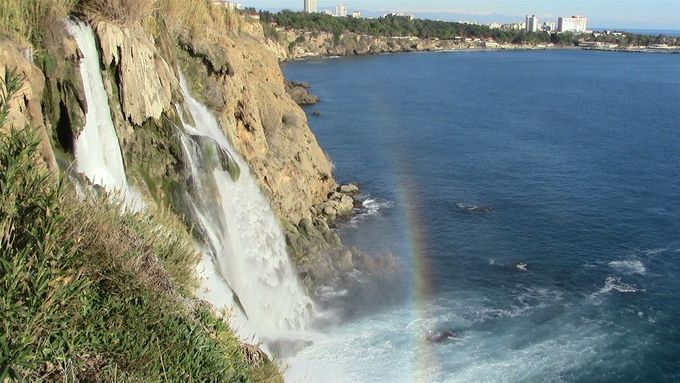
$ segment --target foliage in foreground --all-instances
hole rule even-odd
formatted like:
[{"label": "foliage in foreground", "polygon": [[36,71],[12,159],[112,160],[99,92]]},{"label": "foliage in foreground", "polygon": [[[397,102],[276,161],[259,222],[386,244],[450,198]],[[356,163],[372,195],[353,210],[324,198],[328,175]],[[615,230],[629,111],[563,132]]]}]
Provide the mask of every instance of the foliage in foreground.
[{"label": "foliage in foreground", "polygon": [[[167,231],[150,215],[121,213],[121,207],[105,197],[85,199],[79,197],[71,184],[48,172],[37,155],[37,141],[30,133],[12,128],[0,136],[0,382],[10,381],[183,382],[215,382],[276,381],[281,377],[268,361],[255,369],[248,364],[241,345],[224,321],[216,317],[209,308],[191,299],[186,292],[191,286],[195,255],[183,235]],[[0,94],[0,128],[4,122],[8,100],[20,83],[10,74]]]}]

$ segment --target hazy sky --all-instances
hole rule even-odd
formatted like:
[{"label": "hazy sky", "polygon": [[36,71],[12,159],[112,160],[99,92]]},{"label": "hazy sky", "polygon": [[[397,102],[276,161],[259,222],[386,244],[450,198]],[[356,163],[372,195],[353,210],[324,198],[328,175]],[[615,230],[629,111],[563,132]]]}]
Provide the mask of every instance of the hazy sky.
[{"label": "hazy sky", "polygon": [[[556,21],[557,16],[567,16],[575,14],[586,16],[589,20],[589,27],[665,29],[673,29],[680,30],[680,0],[544,0],[540,1],[518,0],[481,0],[475,1],[439,0],[394,0],[390,1],[382,0],[318,0],[319,9],[331,9],[338,3],[345,3],[349,10],[361,10],[365,13],[371,11],[380,14],[388,11],[413,13],[418,17],[454,20],[460,19],[487,23],[495,21],[501,22],[520,21],[525,14],[537,14],[541,21]],[[247,6],[251,6],[260,9],[283,9],[302,10],[304,0],[237,0]]]}]

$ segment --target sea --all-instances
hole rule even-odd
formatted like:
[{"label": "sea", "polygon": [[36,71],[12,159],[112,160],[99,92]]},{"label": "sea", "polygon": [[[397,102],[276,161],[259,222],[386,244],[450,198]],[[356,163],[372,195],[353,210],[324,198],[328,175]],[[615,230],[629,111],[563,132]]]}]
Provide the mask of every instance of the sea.
[{"label": "sea", "polygon": [[287,63],[283,68],[286,78],[309,83],[322,102],[306,108],[311,129],[331,159],[338,182],[357,182],[363,193],[355,216],[338,227],[345,243],[377,256],[392,254],[398,261],[398,270],[379,277],[353,272],[348,279],[318,290],[314,296],[326,320],[316,326],[312,344],[286,360],[288,380],[298,382],[680,382],[680,56],[568,50],[541,51],[472,51],[383,55],[335,59],[317,59]]}]

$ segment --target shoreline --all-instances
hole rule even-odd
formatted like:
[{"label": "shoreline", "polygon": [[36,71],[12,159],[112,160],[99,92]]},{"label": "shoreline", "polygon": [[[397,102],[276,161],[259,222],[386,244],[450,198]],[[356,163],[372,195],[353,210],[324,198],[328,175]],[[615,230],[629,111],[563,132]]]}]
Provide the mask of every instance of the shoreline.
[{"label": "shoreline", "polygon": [[503,48],[465,48],[443,49],[406,50],[381,52],[357,53],[341,55],[333,54],[312,54],[298,57],[286,58],[280,61],[281,64],[318,59],[337,59],[355,57],[365,57],[387,55],[409,54],[430,53],[480,52],[501,52],[524,51],[574,51],[578,50],[585,51],[593,51],[615,53],[648,54],[665,54],[669,55],[676,54],[680,54],[680,47],[676,49],[662,50],[639,48],[602,48],[580,47],[554,46],[552,47],[525,47]]}]

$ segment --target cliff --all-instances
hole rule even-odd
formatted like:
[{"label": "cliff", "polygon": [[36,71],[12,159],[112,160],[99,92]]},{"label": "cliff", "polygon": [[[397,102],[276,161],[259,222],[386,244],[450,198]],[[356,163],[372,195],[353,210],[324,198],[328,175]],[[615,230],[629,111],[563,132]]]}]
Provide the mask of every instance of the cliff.
[{"label": "cliff", "polygon": [[275,35],[268,38],[272,41],[267,45],[277,44],[280,48],[271,50],[281,61],[294,60],[317,57],[352,56],[431,51],[445,51],[461,49],[542,49],[553,47],[553,44],[540,44],[518,43],[498,44],[478,38],[471,38],[455,40],[432,38],[420,38],[412,36],[400,37],[375,36],[346,31],[337,35],[331,32],[288,29],[278,28]]},{"label": "cliff", "polygon": [[424,39],[413,37],[389,37],[364,35],[351,32],[345,32],[337,36],[333,33],[318,31],[279,30],[280,45],[287,47],[287,54],[283,59],[298,59],[311,57],[344,56],[424,51],[453,49],[457,46],[452,40]]},{"label": "cliff", "polygon": [[[278,60],[287,54],[283,48],[265,37],[260,23],[233,15],[220,19],[212,15],[206,31],[189,28],[173,28],[170,20],[151,31],[138,23],[124,23],[102,17],[89,17],[93,25],[100,54],[102,72],[129,182],[150,201],[157,206],[172,206],[180,217],[187,208],[176,191],[188,182],[188,176],[183,170],[186,166],[173,125],[179,125],[179,116],[175,106],[183,103],[178,78],[180,69],[185,73],[195,95],[205,103],[218,118],[224,132],[238,152],[248,163],[261,188],[268,197],[287,237],[290,253],[308,286],[333,278],[351,269],[353,263],[332,228],[337,220],[352,213],[356,192],[342,193],[333,177],[329,160],[318,144],[308,125],[306,115],[288,93]],[[18,124],[31,120],[40,132],[45,160],[54,169],[57,161],[64,171],[72,164],[74,139],[79,135],[87,108],[77,65],[81,55],[72,39],[62,30],[58,30],[56,42],[34,58],[38,68],[23,57],[17,47],[5,44],[0,49],[9,65],[18,68],[31,81],[12,113],[12,119]],[[354,250],[353,255],[356,264],[361,265],[365,256]],[[226,30],[215,33],[219,25],[210,23],[222,23]]]},{"label": "cliff", "polygon": [[[195,286],[190,269],[196,266],[195,254],[189,255],[186,247],[173,249],[174,242],[166,238],[180,238],[184,246],[192,240],[186,237],[193,225],[185,190],[191,186],[189,159],[182,149],[178,131],[187,117],[185,102],[179,84],[180,71],[185,74],[193,95],[211,110],[232,145],[247,162],[258,184],[267,197],[286,236],[289,252],[308,288],[328,281],[357,267],[376,268],[375,264],[357,250],[345,250],[332,226],[353,212],[356,187],[336,185],[329,161],[308,126],[306,115],[289,94],[279,64],[279,58],[286,53],[282,47],[265,38],[260,24],[197,1],[197,7],[178,21],[176,12],[161,13],[145,23],[126,14],[100,13],[95,8],[77,9],[75,13],[93,27],[100,67],[112,120],[121,149],[127,181],[142,196],[150,216],[124,216],[115,228],[103,223],[107,220],[112,221],[115,209],[107,205],[88,222],[87,211],[96,212],[102,201],[75,202],[74,196],[61,196],[59,188],[54,191],[59,213],[65,211],[61,204],[73,205],[76,212],[70,224],[87,223],[87,231],[96,231],[96,235],[83,238],[111,246],[96,253],[133,257],[112,268],[134,284],[139,282],[143,298],[125,295],[125,284],[115,276],[116,290],[96,290],[106,300],[113,293],[120,294],[121,299],[147,299],[146,290],[154,290],[151,296],[170,306],[183,323],[216,326],[188,291]],[[78,66],[83,55],[62,21],[50,24],[50,44],[33,48],[27,43],[0,39],[1,64],[22,75],[23,87],[10,99],[8,123],[0,124],[2,137],[15,142],[9,127],[29,127],[28,131],[38,137],[41,162],[55,175],[67,176],[77,184],[86,183],[83,177],[74,174],[75,142],[81,133],[89,108]],[[95,263],[91,270],[96,288],[107,282],[98,278],[110,271]],[[163,217],[161,225],[172,223],[162,242],[153,237],[156,223]],[[245,359],[262,357],[245,344],[237,352],[246,352]],[[110,364],[105,360],[84,360],[94,368]],[[67,233],[62,233],[65,243],[78,249],[81,239],[69,242]],[[53,218],[55,206],[37,212]],[[219,329],[203,335],[224,337],[223,331]],[[192,349],[180,345],[178,357]],[[143,239],[133,235],[140,228],[145,230]],[[201,242],[203,233],[193,232],[194,240]],[[164,330],[167,318],[155,322]],[[182,2],[167,1],[163,6],[174,4],[185,7]],[[248,368],[271,367],[257,362]],[[131,249],[115,247],[130,242]],[[107,238],[106,230],[114,230],[116,234]],[[176,250],[183,258],[174,260]],[[78,281],[85,277],[79,274],[73,278]],[[6,82],[9,76],[3,73],[1,79]],[[21,201],[6,201],[8,206]]]}]

